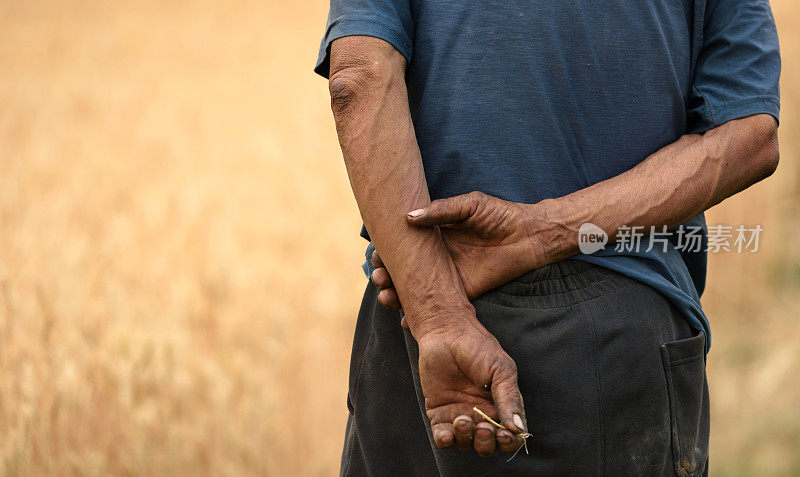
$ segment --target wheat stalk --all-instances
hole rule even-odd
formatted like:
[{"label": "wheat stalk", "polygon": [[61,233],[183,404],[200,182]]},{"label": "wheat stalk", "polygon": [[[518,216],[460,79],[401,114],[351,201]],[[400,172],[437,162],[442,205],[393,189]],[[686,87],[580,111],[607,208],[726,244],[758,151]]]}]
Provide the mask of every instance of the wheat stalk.
[{"label": "wheat stalk", "polygon": [[[525,432],[521,432],[516,435],[521,438],[523,442],[522,444],[507,461],[508,462],[514,458],[518,453],[524,446],[526,454],[530,454],[527,447],[527,438],[532,437],[532,434]],[[499,428],[506,430],[508,430],[508,428],[492,419],[492,418],[476,407],[473,407],[473,411],[474,411],[480,415],[489,422]]]}]

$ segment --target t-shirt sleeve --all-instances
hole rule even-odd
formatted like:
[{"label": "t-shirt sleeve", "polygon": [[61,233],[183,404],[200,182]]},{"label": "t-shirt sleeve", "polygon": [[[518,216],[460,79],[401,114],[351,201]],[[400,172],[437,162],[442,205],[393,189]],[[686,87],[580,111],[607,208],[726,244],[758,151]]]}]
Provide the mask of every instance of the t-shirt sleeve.
[{"label": "t-shirt sleeve", "polygon": [[687,114],[689,132],[704,132],[731,120],[762,113],[771,114],[777,121],[779,110],[779,80],[781,64],[777,33],[771,9],[768,0],[709,0],[703,30],[703,45],[696,63]]},{"label": "t-shirt sleeve", "polygon": [[410,61],[412,52],[413,31],[414,27],[409,0],[331,0],[326,30],[321,43],[317,63],[314,71],[324,77],[329,77],[329,66],[330,44],[335,40],[342,37],[359,35],[375,37],[387,41]]}]

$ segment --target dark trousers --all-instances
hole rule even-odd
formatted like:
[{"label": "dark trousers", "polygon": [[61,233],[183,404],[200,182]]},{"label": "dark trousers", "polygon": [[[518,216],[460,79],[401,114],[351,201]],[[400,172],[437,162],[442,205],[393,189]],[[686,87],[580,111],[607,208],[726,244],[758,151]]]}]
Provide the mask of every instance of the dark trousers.
[{"label": "dark trousers", "polygon": [[400,327],[400,312],[385,310],[377,301],[377,288],[369,283],[359,314],[351,360],[348,400],[349,415],[341,468],[341,475],[413,476],[450,475],[637,476],[699,476],[707,474],[709,427],[709,405],[705,369],[704,334],[691,330],[678,310],[652,288],[604,268],[577,261],[565,261],[532,271],[516,280],[494,290],[474,301],[478,318],[516,362],[519,372],[519,381],[532,438],[528,439],[529,456],[523,451],[509,462],[504,454],[488,459],[454,449],[438,450],[433,443],[419,382],[417,344],[411,335]]}]

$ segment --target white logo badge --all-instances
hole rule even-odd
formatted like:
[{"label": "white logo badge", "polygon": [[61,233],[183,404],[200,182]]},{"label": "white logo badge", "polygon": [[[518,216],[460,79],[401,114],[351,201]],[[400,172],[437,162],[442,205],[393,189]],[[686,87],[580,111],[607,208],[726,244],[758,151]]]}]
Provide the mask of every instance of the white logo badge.
[{"label": "white logo badge", "polygon": [[578,234],[578,242],[581,253],[586,254],[591,254],[603,249],[608,242],[608,235],[599,227],[591,223],[585,223],[580,226]]}]

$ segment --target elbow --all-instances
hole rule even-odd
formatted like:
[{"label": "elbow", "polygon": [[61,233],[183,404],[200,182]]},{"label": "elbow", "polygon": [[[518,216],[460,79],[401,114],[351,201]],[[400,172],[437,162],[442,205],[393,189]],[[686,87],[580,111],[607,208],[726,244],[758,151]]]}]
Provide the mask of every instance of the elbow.
[{"label": "elbow", "polygon": [[382,40],[369,37],[352,36],[336,39],[331,46],[331,60],[329,82],[329,91],[331,99],[331,105],[335,118],[341,115],[352,116],[370,105],[378,104],[389,88],[404,83],[405,59],[393,46]]},{"label": "elbow", "polygon": [[329,90],[331,101],[331,107],[335,116],[342,114],[357,107],[367,101],[379,90],[384,89],[389,85],[391,78],[390,74],[377,62],[369,63],[365,62],[360,64],[342,68],[332,73],[329,80]]},{"label": "elbow", "polygon": [[762,146],[755,158],[754,173],[757,181],[765,179],[773,174],[777,169],[779,162],[779,147],[777,131],[777,127],[773,122],[765,135],[766,136]]},{"label": "elbow", "polygon": [[367,82],[363,74],[359,72],[352,72],[345,70],[341,70],[331,75],[329,82],[329,90],[331,102],[331,107],[335,115],[347,109],[356,102],[358,98],[364,95]]},{"label": "elbow", "polygon": [[779,161],[779,151],[777,127],[777,122],[772,116],[765,114],[760,114],[731,122],[729,130],[739,149],[737,154],[739,166],[745,180],[749,186],[769,177],[776,171]]}]

